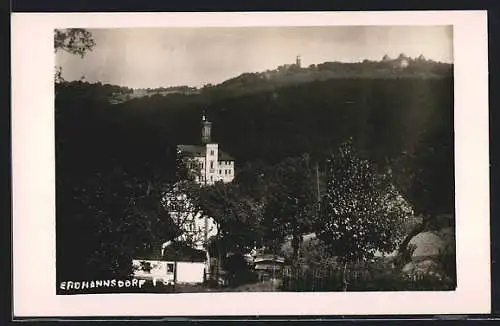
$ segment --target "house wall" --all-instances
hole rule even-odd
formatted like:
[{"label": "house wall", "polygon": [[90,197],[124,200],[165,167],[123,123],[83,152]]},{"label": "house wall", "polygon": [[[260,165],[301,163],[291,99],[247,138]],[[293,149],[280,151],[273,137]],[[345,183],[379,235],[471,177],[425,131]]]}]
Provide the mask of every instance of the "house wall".
[{"label": "house wall", "polygon": [[201,262],[177,262],[177,283],[203,283],[204,277],[205,263]]},{"label": "house wall", "polygon": [[212,143],[208,144],[206,144],[206,160],[205,173],[207,184],[212,184],[216,181],[218,165],[218,144]]},{"label": "house wall", "polygon": [[234,161],[219,161],[218,164],[217,176],[217,180],[221,180],[226,183],[231,182],[234,178]]},{"label": "house wall", "polygon": [[[146,279],[151,280],[155,279],[160,282],[174,282],[174,277],[173,262],[162,261],[150,260],[134,260],[132,261],[134,272],[134,278]],[[146,271],[141,269],[141,262],[145,262],[149,263],[151,267],[151,271]]]},{"label": "house wall", "polygon": [[[133,260],[134,272],[133,276],[135,278],[151,280],[155,279],[159,282],[174,282],[174,277],[175,265],[177,265],[177,283],[203,283],[205,264],[204,262],[180,262],[166,261],[144,260]],[[140,269],[141,265],[141,262],[147,262],[151,264],[151,269],[149,272]]]},{"label": "house wall", "polygon": [[[213,184],[217,181],[222,181],[225,183],[231,182],[234,178],[235,174],[235,166],[234,161],[218,161],[218,144],[207,144],[206,157],[201,156],[195,158],[201,170],[196,180],[200,184]],[[211,168],[211,163],[209,162],[213,162],[213,168]],[[211,151],[214,151],[212,156]]]}]

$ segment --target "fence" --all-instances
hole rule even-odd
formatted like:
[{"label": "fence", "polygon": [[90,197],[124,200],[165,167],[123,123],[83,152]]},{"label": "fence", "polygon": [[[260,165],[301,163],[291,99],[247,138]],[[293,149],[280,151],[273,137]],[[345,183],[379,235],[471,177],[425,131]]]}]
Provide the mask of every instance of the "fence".
[{"label": "fence", "polygon": [[[454,290],[456,284],[451,280],[442,280],[431,277],[427,275],[418,274],[408,277],[400,274],[398,270],[387,267],[365,265],[347,269],[345,277],[347,284],[347,291],[415,291],[438,290]],[[344,270],[340,267],[330,267],[328,268],[322,268],[303,270],[284,270],[281,275],[282,283],[282,291],[344,291]]]}]

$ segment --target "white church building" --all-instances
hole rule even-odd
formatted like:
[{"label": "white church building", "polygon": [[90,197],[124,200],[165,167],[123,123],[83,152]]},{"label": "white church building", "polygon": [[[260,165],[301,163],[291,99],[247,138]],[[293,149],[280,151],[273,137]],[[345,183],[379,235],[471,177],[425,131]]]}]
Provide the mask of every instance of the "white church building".
[{"label": "white church building", "polygon": [[[195,174],[195,181],[202,186],[208,186],[221,181],[225,183],[231,182],[234,178],[235,163],[234,158],[220,149],[218,143],[211,141],[211,131],[212,123],[203,116],[201,123],[201,145],[178,145],[177,148],[178,155],[182,155],[193,160],[196,163],[191,165],[191,169],[196,169]],[[180,212],[169,211],[170,215],[183,231],[182,234],[175,240],[182,240],[193,245],[197,249],[204,249],[206,240],[213,236],[216,236],[218,232],[216,224],[212,218],[202,217],[201,213],[196,211],[194,207],[185,194],[178,194],[174,197],[165,197],[166,201],[178,201],[172,206],[179,207],[179,204],[185,208]],[[168,242],[163,245],[165,247],[170,243]]]},{"label": "white church building", "polygon": [[225,183],[230,182],[234,179],[235,161],[233,157],[219,148],[219,144],[211,140],[211,131],[212,123],[203,116],[201,123],[201,145],[178,145],[177,148],[178,153],[194,160],[197,164],[193,168],[198,170],[195,178],[198,183],[205,185],[211,185],[218,181],[221,181]]}]

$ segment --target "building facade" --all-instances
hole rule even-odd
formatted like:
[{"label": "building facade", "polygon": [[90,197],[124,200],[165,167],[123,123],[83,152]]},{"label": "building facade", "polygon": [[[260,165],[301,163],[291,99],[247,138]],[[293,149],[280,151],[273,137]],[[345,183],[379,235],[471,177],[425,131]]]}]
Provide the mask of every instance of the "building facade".
[{"label": "building facade", "polygon": [[225,183],[231,182],[234,178],[235,168],[235,161],[233,157],[219,148],[219,144],[211,140],[211,131],[212,123],[203,116],[201,123],[201,145],[178,145],[177,149],[178,153],[192,160],[188,163],[195,173],[195,179],[199,184],[206,185],[211,185],[218,181],[221,181]]},{"label": "building facade", "polygon": [[[221,181],[225,183],[229,183],[234,179],[235,171],[235,161],[233,157],[220,149],[218,143],[212,141],[211,134],[212,123],[203,116],[201,123],[201,144],[191,145],[177,145],[177,153],[188,159],[187,163],[194,173],[196,182],[202,185],[212,185],[216,182]],[[182,211],[169,211],[170,215],[183,232],[176,240],[180,240],[190,244],[197,249],[204,249],[208,239],[215,237],[218,233],[217,225],[213,219],[202,215],[196,209],[189,199],[186,194],[175,193],[173,196],[166,196],[165,201],[167,208],[169,203],[173,203],[172,207],[183,207]],[[171,244],[171,240],[163,244],[162,251]]]}]

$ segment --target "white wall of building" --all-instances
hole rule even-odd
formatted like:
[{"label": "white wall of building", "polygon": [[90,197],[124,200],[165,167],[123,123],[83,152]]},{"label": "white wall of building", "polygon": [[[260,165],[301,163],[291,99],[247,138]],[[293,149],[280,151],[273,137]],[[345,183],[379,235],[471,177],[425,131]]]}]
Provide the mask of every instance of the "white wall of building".
[{"label": "white wall of building", "polygon": [[[163,282],[168,283],[174,281],[174,263],[172,262],[151,260],[135,260],[135,258],[132,262],[133,266],[134,274],[133,273],[134,278],[144,279],[151,280],[156,280],[159,282]],[[151,267],[150,271],[146,271],[141,268],[143,262],[149,263]]]},{"label": "white wall of building", "polygon": [[205,266],[205,263],[201,262],[177,262],[177,283],[203,283]]},{"label": "white wall of building", "polygon": [[201,170],[199,176],[197,180],[200,184],[206,184],[211,185],[218,181],[222,181],[225,183],[231,182],[234,178],[235,174],[235,168],[234,161],[218,161],[218,144],[207,144],[206,153],[206,157],[199,157],[195,158]]},{"label": "white wall of building", "polygon": [[218,144],[210,143],[211,144],[206,144],[206,155],[205,174],[207,179],[206,179],[208,184],[212,184],[217,180],[218,158]]},{"label": "white wall of building", "polygon": [[[134,278],[151,280],[155,280],[158,282],[170,283],[174,282],[174,277],[175,267],[177,270],[177,283],[203,283],[204,278],[205,264],[204,262],[179,262],[167,261],[145,260],[133,260],[134,274]],[[151,267],[151,271],[145,271],[141,269],[142,263],[140,262],[145,262],[149,263]]]},{"label": "white wall of building", "polygon": [[218,175],[218,180],[222,180],[225,183],[231,182],[234,178],[234,162],[232,161],[219,161],[217,173]]}]

